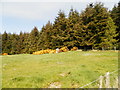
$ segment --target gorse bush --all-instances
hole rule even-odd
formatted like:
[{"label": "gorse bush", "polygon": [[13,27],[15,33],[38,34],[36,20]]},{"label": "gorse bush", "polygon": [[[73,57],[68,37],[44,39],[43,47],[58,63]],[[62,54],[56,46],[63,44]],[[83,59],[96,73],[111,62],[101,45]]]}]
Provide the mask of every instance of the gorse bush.
[{"label": "gorse bush", "polygon": [[55,53],[56,51],[57,50],[45,49],[47,50],[42,50],[34,52],[32,53],[35,55],[45,54],[50,53]]},{"label": "gorse bush", "polygon": [[73,51],[79,50],[78,49],[78,47],[74,47],[70,50]]},{"label": "gorse bush", "polygon": [[1,55],[8,55],[8,53],[4,53]]},{"label": "gorse bush", "polygon": [[60,48],[61,52],[66,52],[70,50],[68,49],[67,46]]},{"label": "gorse bush", "polygon": [[37,51],[32,53],[34,55],[49,54],[53,53],[57,53],[64,52],[66,52],[70,50],[66,47],[61,47],[63,48],[58,49],[58,51],[56,52],[56,50],[49,49]]}]

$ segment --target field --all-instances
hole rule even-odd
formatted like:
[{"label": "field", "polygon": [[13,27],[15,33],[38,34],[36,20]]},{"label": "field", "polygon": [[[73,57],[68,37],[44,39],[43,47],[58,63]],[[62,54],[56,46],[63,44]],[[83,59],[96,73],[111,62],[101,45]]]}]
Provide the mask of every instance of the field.
[{"label": "field", "polygon": [[[65,52],[54,54],[35,55],[29,54],[11,55],[1,56],[2,58],[2,83],[2,87],[5,88],[50,88],[54,87],[67,88],[78,88],[96,79],[101,75],[103,75],[107,72],[111,72],[118,69],[118,52],[112,51],[81,51],[77,50],[79,51],[73,51]],[[89,88],[91,87],[92,89],[92,86],[89,86]]]}]

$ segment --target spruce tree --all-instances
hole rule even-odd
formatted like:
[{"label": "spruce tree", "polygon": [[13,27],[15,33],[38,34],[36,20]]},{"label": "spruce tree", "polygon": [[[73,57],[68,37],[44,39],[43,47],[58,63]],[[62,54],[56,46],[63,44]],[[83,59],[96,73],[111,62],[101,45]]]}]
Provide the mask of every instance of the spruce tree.
[{"label": "spruce tree", "polygon": [[11,54],[19,54],[20,53],[19,42],[18,44],[19,40],[18,42],[19,38],[19,36],[17,34],[13,33],[10,38],[12,43],[11,44]]},{"label": "spruce tree", "polygon": [[81,45],[84,49],[84,50],[88,49],[86,48],[92,46],[92,48],[96,40],[96,37],[93,36],[97,35],[97,31],[94,20],[95,16],[95,14],[94,16],[95,10],[93,9],[93,5],[89,4],[85,10],[86,11],[84,11],[80,14],[81,24],[82,24],[81,27],[82,25],[81,29],[82,27],[81,34],[81,39],[80,37],[81,41],[80,47]]},{"label": "spruce tree", "polygon": [[114,21],[116,26],[117,26],[116,30],[117,36],[116,35],[117,45],[120,41],[120,3],[119,1],[118,5],[114,6],[111,12],[111,16],[113,20]]},{"label": "spruce tree", "polygon": [[66,22],[67,22],[66,16],[65,16],[64,12],[60,11],[59,10],[58,17],[56,17],[56,18],[53,25],[53,30],[51,31],[52,35],[51,36],[52,40],[51,38],[52,42],[51,40],[52,44],[53,47],[55,48],[53,49],[63,47],[64,46],[63,42],[64,43],[67,35],[65,33],[66,28],[67,24]]},{"label": "spruce tree", "polygon": [[[96,4],[95,5],[91,7],[92,6],[88,6],[85,11],[81,14],[81,19],[83,22],[84,28],[83,26],[84,31],[83,35],[85,36],[83,42],[82,40],[84,46],[85,45],[87,46],[92,45],[92,47],[96,47],[100,49],[105,48],[112,47],[112,45],[117,41],[113,38],[116,36],[115,32],[115,28],[116,28],[113,21],[112,20],[109,13],[105,7],[102,5],[104,4],[98,3]],[[109,42],[106,42],[107,41]]]},{"label": "spruce tree", "polygon": [[7,34],[6,31],[2,34],[2,53],[6,53],[11,54],[10,51],[11,53],[11,42],[10,38],[11,34]]},{"label": "spruce tree", "polygon": [[79,25],[80,21],[79,13],[75,10],[72,9],[74,8],[71,8],[68,16],[66,30],[65,29],[66,34],[65,32],[66,36],[66,38],[64,44],[66,46],[69,48],[71,48],[75,46],[78,46],[79,45],[79,41],[81,41],[76,37],[78,36],[77,33],[81,31],[79,31],[80,29],[80,23]]},{"label": "spruce tree", "polygon": [[18,43],[20,50],[19,54],[20,52],[22,54],[25,47],[24,42],[25,37],[24,36],[23,32],[21,31],[19,35],[19,43],[18,41],[19,45]]},{"label": "spruce tree", "polygon": [[100,48],[104,48],[108,49],[110,47],[111,49],[116,42],[116,40],[114,39],[116,35],[116,31],[115,30],[116,28],[114,23],[110,16],[109,12],[108,11],[103,5],[104,4],[99,3],[95,5],[94,8],[95,12],[94,15],[95,13],[94,21],[96,26],[97,34],[96,41],[94,45],[96,45]]},{"label": "spruce tree", "polygon": [[51,48],[52,50],[52,43],[51,39],[52,41],[51,34],[52,36],[52,31],[53,27],[52,26],[52,22],[51,24],[49,20],[48,23],[44,26],[43,26],[40,36],[39,40],[40,39],[39,41],[41,49],[46,49]]},{"label": "spruce tree", "polygon": [[29,37],[29,33],[25,33],[23,34],[24,38],[23,45],[22,53],[26,53],[24,54],[29,53],[29,49],[30,47],[29,43],[30,41]]},{"label": "spruce tree", "polygon": [[31,32],[30,32],[28,40],[30,41],[28,41],[29,43],[29,47],[28,45],[29,51],[29,53],[34,53],[32,52],[37,51],[37,46],[39,34],[39,31],[38,30],[35,26]]}]

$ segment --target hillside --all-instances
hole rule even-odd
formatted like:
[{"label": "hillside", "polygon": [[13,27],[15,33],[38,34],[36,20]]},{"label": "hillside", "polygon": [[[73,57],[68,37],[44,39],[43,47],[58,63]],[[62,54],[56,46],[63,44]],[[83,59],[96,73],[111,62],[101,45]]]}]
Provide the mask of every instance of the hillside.
[{"label": "hillside", "polygon": [[[29,54],[24,54],[10,55],[2,56],[3,61],[3,72],[2,79],[3,77],[3,82],[2,84],[3,88],[43,88],[52,87],[54,88],[55,86],[63,88],[77,88],[82,86],[96,79],[101,75],[103,75],[107,72],[111,72],[118,69],[118,53],[114,51],[99,51],[95,52],[91,51],[81,51],[77,50],[79,51],[73,51],[65,52],[54,54],[33,55]],[[89,86],[89,88],[93,87],[95,86]]]}]

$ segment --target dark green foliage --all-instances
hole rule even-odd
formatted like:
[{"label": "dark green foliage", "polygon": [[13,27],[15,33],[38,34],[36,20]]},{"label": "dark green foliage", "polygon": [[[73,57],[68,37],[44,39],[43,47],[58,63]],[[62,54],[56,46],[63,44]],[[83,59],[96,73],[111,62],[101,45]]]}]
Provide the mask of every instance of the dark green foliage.
[{"label": "dark green foliage", "polygon": [[41,46],[38,48],[43,49],[52,48],[52,37],[51,39],[52,32],[51,32],[53,28],[52,26],[52,22],[51,24],[49,20],[48,22],[45,27],[44,25],[41,31],[40,36],[40,37],[38,41],[38,46]]},{"label": "dark green foliage", "polygon": [[9,53],[10,55],[11,49],[11,42],[10,38],[11,34],[7,34],[6,31],[2,34],[2,53]]},{"label": "dark green foliage", "polygon": [[54,49],[63,47],[67,46],[70,50],[73,47],[77,47],[81,48],[81,46],[85,50],[88,48],[108,49],[111,49],[117,45],[117,42],[120,35],[119,33],[120,27],[120,2],[117,7],[116,5],[111,12],[111,15],[110,13],[103,5],[102,3],[98,3],[94,4],[89,4],[85,10],[80,13],[73,9],[70,10],[68,17],[66,17],[65,13],[61,11],[58,12],[58,15],[53,23],[52,24],[49,20],[47,24],[43,26],[40,32],[39,32],[37,28],[35,26],[33,29],[30,33],[22,33],[21,31],[19,35],[15,34],[7,34],[5,31],[2,35],[2,52],[5,53],[13,54],[30,53],[30,54],[34,52],[34,51],[38,51],[42,49]]},{"label": "dark green foliage", "polygon": [[28,37],[28,41],[30,41],[28,43],[29,47],[28,45],[29,49],[28,51],[30,52],[28,53],[32,53],[36,51],[37,51],[37,47],[39,47],[37,45],[39,36],[39,32],[37,28],[35,26],[34,28],[30,33]]},{"label": "dark green foliage", "polygon": [[58,16],[57,18],[56,16],[56,18],[53,25],[53,30],[51,31],[52,35],[51,36],[52,40],[51,38],[52,46],[55,48],[53,49],[58,48],[65,46],[63,45],[65,44],[63,44],[66,38],[66,34],[67,36],[65,29],[66,31],[67,22],[66,24],[67,20],[65,17],[66,17],[64,13],[65,12],[59,11]]},{"label": "dark green foliage", "polygon": [[85,34],[84,32],[85,36],[84,34],[85,37],[82,42],[84,47],[85,45],[87,46],[92,45],[94,49],[95,47],[96,49],[96,47],[100,49],[105,48],[107,49],[108,47],[112,48],[116,41],[114,38],[116,36],[115,32],[116,33],[115,31],[116,27],[114,24],[113,20],[111,18],[109,13],[105,7],[103,7],[103,4],[99,3],[95,4],[95,5],[91,7],[92,6],[88,6],[85,11],[80,15],[82,16],[80,16],[84,27],[83,27]]},{"label": "dark green foliage", "polygon": [[120,40],[120,0],[118,4],[118,5],[113,7],[112,11],[111,12],[111,16],[113,20],[114,21],[116,26],[117,26],[116,31],[117,35],[116,38],[119,44]]},{"label": "dark green foliage", "polygon": [[11,52],[9,53],[14,54],[19,54],[20,53],[20,49],[22,49],[18,46],[20,45],[19,42],[19,36],[17,34],[13,34],[10,36],[11,44]]}]

